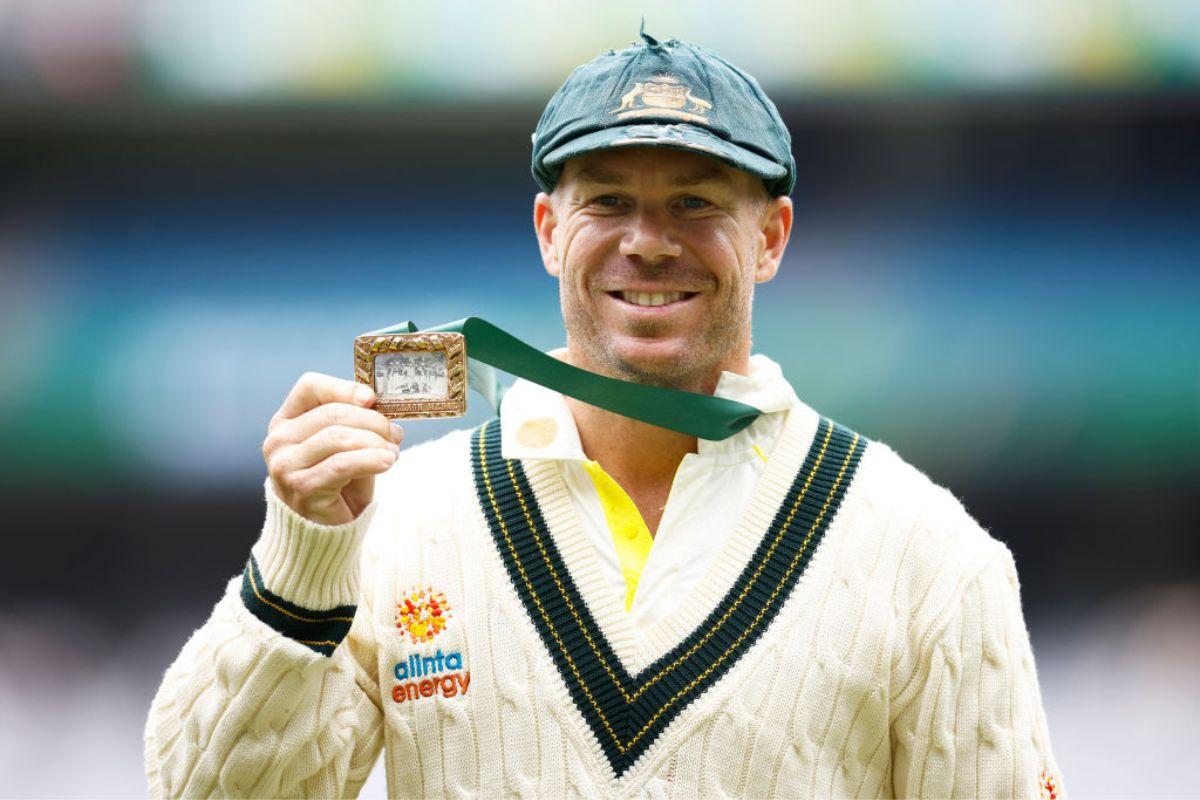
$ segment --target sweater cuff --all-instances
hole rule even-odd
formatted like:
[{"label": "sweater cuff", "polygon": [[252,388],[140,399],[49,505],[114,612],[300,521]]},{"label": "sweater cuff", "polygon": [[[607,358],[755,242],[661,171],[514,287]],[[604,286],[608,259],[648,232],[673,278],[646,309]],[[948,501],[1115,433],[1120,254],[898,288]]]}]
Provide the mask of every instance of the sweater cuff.
[{"label": "sweater cuff", "polygon": [[345,635],[355,611],[359,590],[359,552],[361,543],[378,504],[373,500],[353,522],[332,526],[310,521],[294,511],[276,495],[269,478],[265,481],[266,517],[262,533],[253,547],[243,578],[242,599],[248,610],[277,631],[320,652],[330,651]]}]

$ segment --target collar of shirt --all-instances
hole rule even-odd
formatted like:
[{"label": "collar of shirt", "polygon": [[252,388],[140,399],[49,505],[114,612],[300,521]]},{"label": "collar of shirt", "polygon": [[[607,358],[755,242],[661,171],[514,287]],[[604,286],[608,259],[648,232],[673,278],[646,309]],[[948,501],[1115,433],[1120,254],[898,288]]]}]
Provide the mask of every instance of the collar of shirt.
[{"label": "collar of shirt", "polygon": [[[576,424],[562,394],[524,379],[518,379],[505,395],[501,415],[502,454],[506,458],[586,461]],[[774,443],[787,410],[800,403],[795,391],[783,376],[779,365],[765,355],[757,354],[750,358],[750,376],[724,371],[713,395],[750,404],[765,412],[747,428],[722,441],[698,440],[698,455],[729,464],[755,457],[765,458],[764,448]]]}]

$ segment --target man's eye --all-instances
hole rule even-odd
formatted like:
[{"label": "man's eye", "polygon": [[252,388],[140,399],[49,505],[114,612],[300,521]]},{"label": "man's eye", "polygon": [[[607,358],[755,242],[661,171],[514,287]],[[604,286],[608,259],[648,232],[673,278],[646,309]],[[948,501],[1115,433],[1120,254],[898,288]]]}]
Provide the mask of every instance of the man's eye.
[{"label": "man's eye", "polygon": [[687,210],[703,210],[709,207],[709,202],[708,201],[698,197],[686,197],[681,200],[681,205]]},{"label": "man's eye", "polygon": [[620,198],[614,195],[602,195],[595,198],[592,202],[595,204],[603,207],[614,208],[620,205]]}]

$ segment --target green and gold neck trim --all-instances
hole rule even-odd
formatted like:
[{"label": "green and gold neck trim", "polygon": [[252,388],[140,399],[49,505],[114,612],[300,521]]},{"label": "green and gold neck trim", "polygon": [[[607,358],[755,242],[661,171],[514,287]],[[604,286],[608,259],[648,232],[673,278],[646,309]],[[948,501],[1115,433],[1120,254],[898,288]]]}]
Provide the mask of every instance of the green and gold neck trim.
[{"label": "green and gold neck trim", "polygon": [[618,778],[625,773],[684,708],[718,681],[765,632],[792,591],[837,512],[867,444],[858,434],[822,417],[811,446],[782,503],[748,563],[706,619],[670,651],[635,675],[625,669],[582,597],[549,531],[520,461],[502,458],[500,423],[493,419],[472,434],[472,463],[480,505],[498,551],[519,596],[574,701]]}]

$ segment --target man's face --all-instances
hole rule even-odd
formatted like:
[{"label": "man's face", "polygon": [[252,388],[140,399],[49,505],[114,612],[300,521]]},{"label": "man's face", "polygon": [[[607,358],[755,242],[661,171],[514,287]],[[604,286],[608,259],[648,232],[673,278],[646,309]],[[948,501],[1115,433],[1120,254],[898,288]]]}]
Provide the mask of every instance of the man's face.
[{"label": "man's face", "polygon": [[539,195],[535,205],[535,222],[547,271],[559,278],[561,303],[571,360],[580,366],[619,378],[710,393],[723,369],[745,371],[749,352],[753,284],[773,278],[790,231],[791,207],[788,198],[768,198],[758,178],[704,156],[658,148],[632,147],[593,152],[568,161],[552,196]]}]

